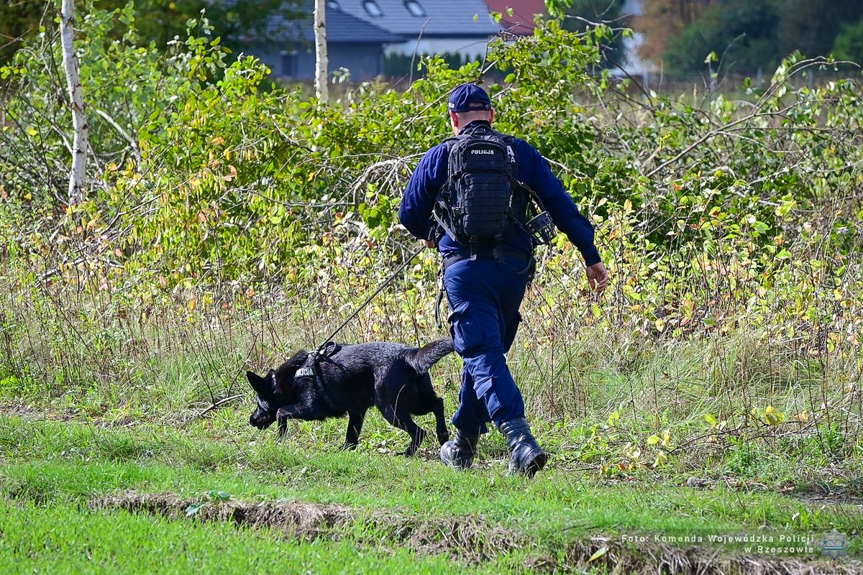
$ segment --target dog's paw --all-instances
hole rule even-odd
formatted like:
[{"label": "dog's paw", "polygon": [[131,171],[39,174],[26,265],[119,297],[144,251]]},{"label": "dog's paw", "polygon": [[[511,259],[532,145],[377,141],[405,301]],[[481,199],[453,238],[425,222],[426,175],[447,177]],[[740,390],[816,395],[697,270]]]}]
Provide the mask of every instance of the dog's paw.
[{"label": "dog's paw", "polygon": [[445,443],[450,439],[450,435],[448,431],[445,432],[437,434],[437,438],[441,446]]},{"label": "dog's paw", "polygon": [[347,451],[353,451],[357,449],[358,445],[359,444],[355,443],[345,442],[342,446],[342,450]]},{"label": "dog's paw", "polygon": [[406,456],[413,456],[421,445],[427,435],[427,432],[421,428],[418,428],[416,435],[412,439],[411,443],[402,455]]}]

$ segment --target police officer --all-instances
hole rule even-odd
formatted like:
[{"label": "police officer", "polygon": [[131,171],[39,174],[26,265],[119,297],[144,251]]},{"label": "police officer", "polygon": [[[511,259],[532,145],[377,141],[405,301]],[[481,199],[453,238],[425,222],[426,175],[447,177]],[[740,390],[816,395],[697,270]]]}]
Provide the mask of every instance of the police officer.
[{"label": "police officer", "polygon": [[[441,447],[440,456],[443,462],[457,469],[471,468],[480,435],[488,432],[486,424],[492,421],[504,435],[511,452],[509,471],[532,476],[545,465],[547,457],[534,438],[525,417],[522,397],[504,358],[514,339],[521,317],[519,310],[534,263],[532,255],[533,243],[529,232],[518,225],[503,241],[503,250],[477,252],[447,232],[431,217],[438,195],[448,179],[448,144],[444,142],[427,151],[413,173],[401,202],[399,213],[400,222],[416,237],[422,239],[427,247],[437,247],[444,260],[444,286],[451,312],[449,319],[456,351],[464,361],[460,404],[452,419],[456,436]],[[537,150],[522,140],[506,137],[517,158],[518,180],[536,193],[557,227],[576,245],[585,260],[589,285],[599,293],[605,288],[609,276],[595,246],[593,229]],[[449,100],[449,117],[455,135],[491,128],[495,115],[488,93],[476,84],[462,84],[452,91]]]}]

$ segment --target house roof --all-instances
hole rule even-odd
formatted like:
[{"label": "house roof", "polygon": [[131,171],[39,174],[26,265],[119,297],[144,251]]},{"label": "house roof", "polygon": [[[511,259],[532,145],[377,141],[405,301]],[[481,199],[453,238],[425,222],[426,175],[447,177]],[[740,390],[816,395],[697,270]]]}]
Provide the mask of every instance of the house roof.
[{"label": "house roof", "polygon": [[[490,12],[497,12],[501,14],[500,28],[519,35],[528,35],[532,34],[535,27],[535,14],[546,14],[546,9],[544,0],[484,0]],[[512,16],[509,15],[509,8],[512,12]]]},{"label": "house roof", "polygon": [[[380,27],[392,33],[411,39],[419,37],[486,37],[496,34],[501,29],[489,18],[489,10],[483,0],[336,0],[342,12]],[[414,15],[407,4],[414,3],[421,9],[422,15]],[[365,7],[371,1],[378,7],[380,15],[374,15],[370,10],[374,6]],[[327,10],[328,20],[333,10]]]},{"label": "house roof", "polygon": [[386,43],[399,42],[405,40],[401,36],[394,34],[375,24],[339,10],[326,9],[326,25],[328,42],[335,43],[360,43],[364,42],[375,43]]},{"label": "house roof", "polygon": [[[328,44],[351,43],[389,43],[402,42],[406,38],[386,30],[375,23],[357,17],[349,13],[328,6],[326,10],[326,27]],[[272,16],[268,20],[268,31],[271,36],[278,37],[286,37],[300,43],[309,44],[314,43],[314,31],[313,26],[314,10],[310,0],[306,0],[306,10],[300,11],[302,17],[289,19],[277,14]]]}]

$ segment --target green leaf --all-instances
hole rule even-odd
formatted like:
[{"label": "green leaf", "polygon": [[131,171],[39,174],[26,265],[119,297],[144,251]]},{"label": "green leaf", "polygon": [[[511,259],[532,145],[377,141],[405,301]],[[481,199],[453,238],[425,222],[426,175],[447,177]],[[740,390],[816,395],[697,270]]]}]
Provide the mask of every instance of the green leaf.
[{"label": "green leaf", "polygon": [[641,301],[642,298],[640,294],[636,292],[634,288],[627,284],[622,285],[622,291],[625,296],[630,299],[636,301]]},{"label": "green leaf", "polygon": [[591,562],[603,556],[608,552],[608,548],[607,546],[603,546],[598,550],[589,558],[588,562]]}]

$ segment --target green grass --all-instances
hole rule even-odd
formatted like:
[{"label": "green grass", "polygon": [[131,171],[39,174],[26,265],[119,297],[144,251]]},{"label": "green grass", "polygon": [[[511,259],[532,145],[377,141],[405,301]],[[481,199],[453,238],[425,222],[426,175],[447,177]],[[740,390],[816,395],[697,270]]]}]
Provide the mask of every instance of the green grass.
[{"label": "green grass", "polygon": [[0,532],[0,564],[4,573],[192,573],[349,573],[374,572],[423,573],[464,573],[467,567],[447,557],[430,555],[420,556],[408,549],[366,550],[358,547],[354,542],[319,539],[308,541],[288,541],[276,530],[239,528],[227,523],[175,521],[157,516],[124,512],[96,512],[70,504],[40,506],[30,502],[0,504]]},{"label": "green grass", "polygon": [[[469,570],[518,571],[542,556],[565,562],[576,545],[598,535],[623,543],[635,536],[680,538],[755,534],[816,539],[833,528],[851,536],[851,556],[862,554],[859,525],[863,524],[863,509],[854,505],[825,505],[742,484],[715,482],[703,490],[687,487],[676,472],[655,470],[615,477],[553,463],[532,481],[507,475],[503,452],[494,447],[482,453],[476,469],[458,474],[437,462],[434,448],[427,445],[415,459],[398,456],[404,434],[371,424],[358,452],[342,452],[336,448],[345,421],[296,425],[288,441],[277,441],[272,430],[261,433],[241,426],[242,413],[227,408],[209,421],[197,421],[183,429],[153,423],[129,427],[0,416],[0,500],[5,501],[1,555],[25,570],[77,571],[84,564],[94,571],[111,570],[117,560],[145,539],[143,550],[123,570],[179,572],[198,565],[217,572],[253,572],[275,565],[290,573],[322,556],[314,571],[329,573],[399,569],[417,572],[466,569],[449,562],[452,544],[441,525],[469,525],[478,534],[470,541],[512,541],[512,547],[472,561]],[[286,543],[284,533],[275,529],[255,530],[183,518],[183,506],[190,502],[218,506],[223,498],[232,504],[277,506],[291,501],[344,506],[356,512],[356,517],[308,539]],[[125,512],[94,504],[108,496],[121,497],[168,493],[180,503],[179,518]],[[418,556],[407,541],[389,541],[390,525],[426,526],[432,543]],[[191,552],[177,564],[168,559],[179,540],[186,541]],[[742,553],[744,545],[714,545],[724,554]],[[242,549],[254,549],[258,557],[241,559]],[[818,546],[807,558],[816,559],[821,552]]]}]

